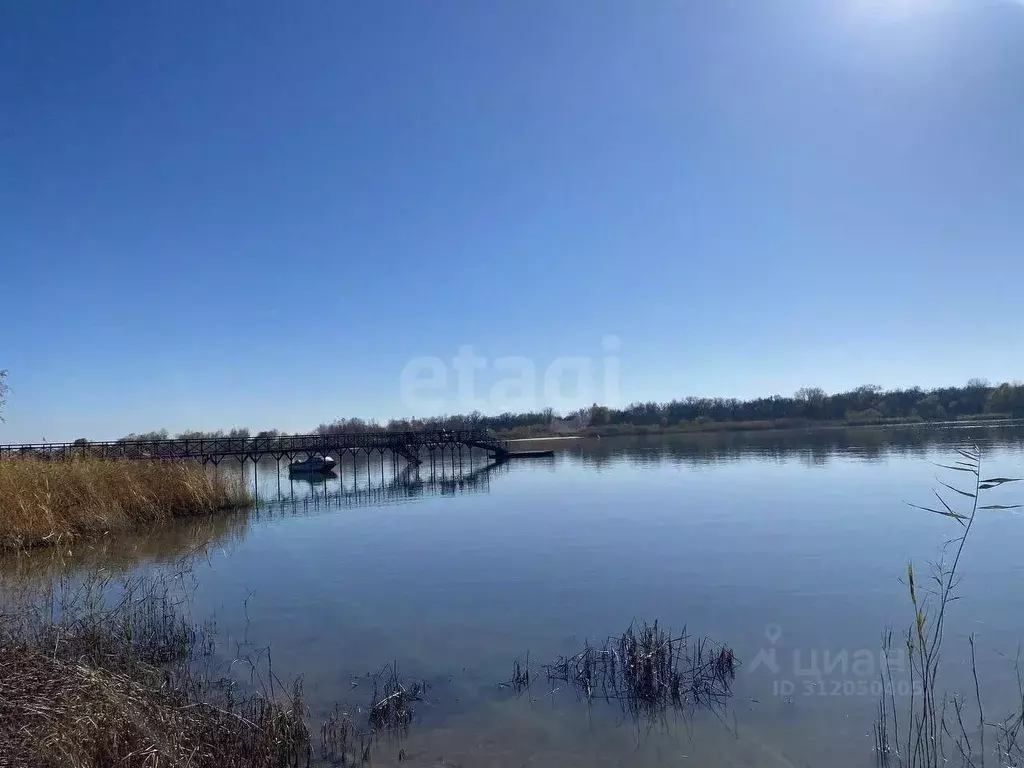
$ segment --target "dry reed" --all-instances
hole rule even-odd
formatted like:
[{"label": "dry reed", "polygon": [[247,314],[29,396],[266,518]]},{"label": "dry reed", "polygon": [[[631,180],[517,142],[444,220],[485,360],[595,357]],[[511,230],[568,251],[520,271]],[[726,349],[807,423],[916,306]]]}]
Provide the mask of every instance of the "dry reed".
[{"label": "dry reed", "polygon": [[[427,688],[425,682],[403,678],[399,673],[397,663],[384,666],[374,677],[372,697],[369,706],[346,710],[337,705],[320,729],[320,757],[324,763],[334,766],[363,766],[371,763],[373,750],[382,742],[399,743],[406,734],[415,717],[413,705],[423,701]],[[398,761],[404,760],[404,750],[399,749]]]},{"label": "dry reed", "polygon": [[[636,722],[645,721],[652,724],[672,713],[686,717],[702,709],[722,714],[732,694],[731,689],[738,663],[731,648],[714,644],[705,638],[692,639],[684,632],[675,636],[655,622],[652,626],[632,624],[620,637],[609,637],[601,648],[585,643],[583,650],[571,656],[562,656],[555,663],[542,666],[554,693],[564,687],[574,690],[579,698],[589,704],[596,700],[619,703],[624,713]],[[528,655],[525,663],[514,662],[512,679],[498,685],[512,689],[518,696],[530,689],[537,676],[531,671]]]},{"label": "dry reed", "polygon": [[177,518],[195,516],[248,505],[252,499],[240,475],[213,472],[193,462],[111,461],[84,456],[64,461],[47,461],[37,457],[0,459],[0,550],[64,543],[80,536],[129,529]]},{"label": "dry reed", "polygon": [[180,611],[183,597],[178,578],[132,578],[120,583],[94,574],[77,583],[63,582],[59,588],[0,607],[0,766],[95,768],[118,765],[128,768],[290,768],[309,764],[311,753],[300,686],[241,696],[233,679],[203,672],[204,660],[212,660],[213,642],[205,627],[192,626]]},{"label": "dry reed", "polygon": [[289,766],[306,764],[308,739],[302,719],[301,700],[297,691],[291,704],[282,705],[257,697],[228,709],[192,700],[182,690],[167,687],[158,668],[144,674],[138,664],[128,673],[84,663],[29,647],[0,647],[0,747],[12,766],[120,766]]}]

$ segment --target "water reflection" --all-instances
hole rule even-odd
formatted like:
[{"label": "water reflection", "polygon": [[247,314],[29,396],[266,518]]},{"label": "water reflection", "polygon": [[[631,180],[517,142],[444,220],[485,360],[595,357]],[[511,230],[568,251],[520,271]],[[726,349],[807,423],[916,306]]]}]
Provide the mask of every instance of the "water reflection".
[{"label": "water reflection", "polygon": [[1018,422],[996,425],[969,425],[838,428],[799,430],[768,430],[761,432],[727,432],[619,437],[598,440],[590,439],[574,443],[570,449],[585,465],[600,469],[612,463],[624,462],[639,467],[668,463],[694,467],[734,463],[752,459],[781,462],[796,458],[808,466],[825,466],[831,459],[848,458],[879,463],[893,456],[923,458],[936,449],[948,448],[968,442],[986,446],[1016,443],[1021,426]]},{"label": "water reflection", "polygon": [[198,518],[160,523],[147,530],[121,533],[94,538],[84,538],[70,546],[37,548],[0,556],[0,585],[10,584],[47,586],[55,579],[79,572],[103,570],[114,575],[127,572],[140,566],[167,566],[205,555],[213,548],[228,549],[243,541],[250,529],[250,511],[241,511]]},{"label": "water reflection", "polygon": [[370,473],[347,478],[337,472],[319,473],[286,473],[287,482],[282,482],[283,474],[272,464],[259,466],[249,481],[258,500],[257,510],[300,505],[304,507],[351,507],[374,506],[413,501],[425,497],[489,492],[492,476],[508,472],[507,465],[489,463],[472,469],[456,467],[446,472],[425,472],[415,467],[406,467],[383,473],[385,479],[375,477]]}]

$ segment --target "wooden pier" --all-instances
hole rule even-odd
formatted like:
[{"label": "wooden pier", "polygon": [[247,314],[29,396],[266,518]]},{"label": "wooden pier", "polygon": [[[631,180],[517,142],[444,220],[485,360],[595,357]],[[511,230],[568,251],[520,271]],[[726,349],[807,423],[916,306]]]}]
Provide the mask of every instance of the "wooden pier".
[{"label": "wooden pier", "polygon": [[515,452],[486,429],[456,429],[427,431],[372,431],[356,433],[317,434],[259,437],[211,437],[183,439],[57,443],[0,445],[0,458],[31,457],[49,460],[65,460],[80,456],[117,460],[192,460],[217,465],[226,459],[233,458],[243,463],[249,460],[256,462],[265,457],[293,460],[297,457],[335,457],[340,462],[347,453],[352,456],[390,453],[412,465],[420,465],[424,453],[482,450],[494,461],[501,462],[514,458],[533,458],[552,455],[550,451]]}]

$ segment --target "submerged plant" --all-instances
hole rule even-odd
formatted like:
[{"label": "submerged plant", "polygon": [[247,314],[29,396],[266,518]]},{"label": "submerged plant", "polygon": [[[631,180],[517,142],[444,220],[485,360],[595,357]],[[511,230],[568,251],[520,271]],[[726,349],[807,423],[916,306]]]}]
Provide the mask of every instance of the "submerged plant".
[{"label": "submerged plant", "polygon": [[373,686],[373,704],[370,711],[369,724],[374,731],[387,732],[401,732],[408,728],[413,718],[412,704],[421,701],[426,690],[424,682],[404,680],[400,674],[396,663],[387,666],[375,676]]}]

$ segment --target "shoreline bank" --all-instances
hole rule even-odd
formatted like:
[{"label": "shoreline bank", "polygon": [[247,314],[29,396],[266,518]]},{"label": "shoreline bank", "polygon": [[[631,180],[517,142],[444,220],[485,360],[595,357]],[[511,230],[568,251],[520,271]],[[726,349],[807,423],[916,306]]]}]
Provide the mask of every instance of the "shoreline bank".
[{"label": "shoreline bank", "polygon": [[922,428],[985,426],[992,427],[1024,425],[1024,419],[1014,418],[1001,415],[997,417],[964,419],[955,421],[893,420],[871,421],[867,422],[839,420],[819,421],[788,420],[749,422],[714,422],[660,427],[652,425],[607,425],[603,427],[589,427],[571,434],[551,435],[547,434],[525,435],[517,433],[513,436],[497,433],[499,439],[517,443],[560,442],[601,438],[644,436],[668,436],[711,435],[727,433],[760,432],[810,432],[840,429]]}]

